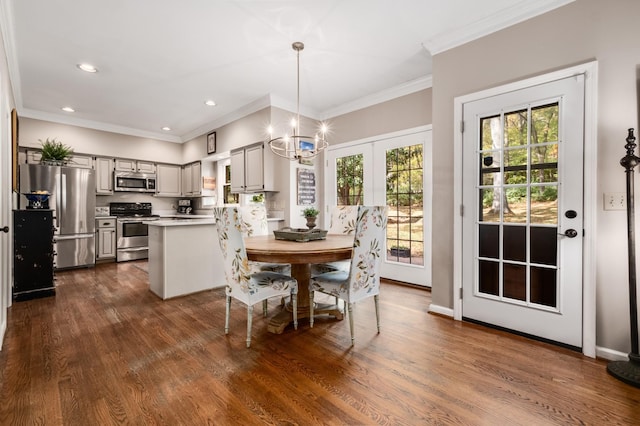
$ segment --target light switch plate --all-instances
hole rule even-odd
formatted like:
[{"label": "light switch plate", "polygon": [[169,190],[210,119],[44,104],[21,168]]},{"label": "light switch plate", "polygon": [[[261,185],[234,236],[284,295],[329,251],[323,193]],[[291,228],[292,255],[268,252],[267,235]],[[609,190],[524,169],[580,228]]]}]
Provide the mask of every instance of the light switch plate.
[{"label": "light switch plate", "polygon": [[604,210],[626,210],[627,205],[626,200],[626,194],[621,192],[614,193],[604,193]]}]

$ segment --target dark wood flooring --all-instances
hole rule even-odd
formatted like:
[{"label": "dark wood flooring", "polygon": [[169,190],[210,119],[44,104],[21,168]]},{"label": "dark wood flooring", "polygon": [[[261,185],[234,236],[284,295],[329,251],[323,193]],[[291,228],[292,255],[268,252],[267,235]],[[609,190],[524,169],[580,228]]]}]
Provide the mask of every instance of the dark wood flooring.
[{"label": "dark wood flooring", "polygon": [[[318,318],[312,330],[304,319],[296,332],[289,326],[282,335],[269,334],[260,308],[255,308],[252,347],[245,348],[246,307],[233,303],[230,335],[224,336],[224,293],[221,288],[163,302],[149,291],[145,261],[136,261],[58,273],[57,296],[15,303],[9,310],[7,332],[0,356],[0,425],[147,425],[423,425],[545,425],[558,424],[623,425],[640,424],[640,391],[606,374],[606,362],[587,358],[576,352],[501,332],[427,313],[431,295],[427,290],[383,282],[381,297],[382,333],[376,335],[373,299],[359,303],[356,312],[356,346],[351,348],[347,321]],[[270,316],[280,309],[278,299],[269,304]]]}]

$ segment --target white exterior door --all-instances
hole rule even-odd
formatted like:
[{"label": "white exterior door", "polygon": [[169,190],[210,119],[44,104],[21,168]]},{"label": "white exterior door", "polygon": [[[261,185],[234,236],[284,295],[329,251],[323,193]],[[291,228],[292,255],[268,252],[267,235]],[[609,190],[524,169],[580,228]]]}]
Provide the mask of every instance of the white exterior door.
[{"label": "white exterior door", "polygon": [[464,318],[501,327],[578,348],[582,347],[582,324],[583,282],[582,278],[583,238],[583,173],[584,75],[571,77],[463,104],[463,172],[462,271],[462,314]]}]

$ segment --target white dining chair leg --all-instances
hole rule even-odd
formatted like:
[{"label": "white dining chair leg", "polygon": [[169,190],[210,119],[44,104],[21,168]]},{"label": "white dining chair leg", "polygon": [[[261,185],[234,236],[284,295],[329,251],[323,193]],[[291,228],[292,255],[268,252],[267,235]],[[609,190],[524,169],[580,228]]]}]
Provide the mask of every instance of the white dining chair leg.
[{"label": "white dining chair leg", "polygon": [[349,315],[348,313],[349,321],[349,323],[351,335],[351,346],[354,346],[354,329],[353,308],[353,303],[349,302],[347,303]]},{"label": "white dining chair leg", "polygon": [[310,318],[309,316],[310,324],[310,328],[313,328],[314,322],[314,291],[310,291],[309,293],[310,311]]},{"label": "white dining chair leg", "polygon": [[230,312],[231,298],[230,296],[226,296],[226,300],[225,307],[226,305],[225,324],[225,334],[228,334],[229,330]]},{"label": "white dining chair leg", "polygon": [[247,334],[246,345],[248,349],[250,347],[251,339],[252,318],[253,314],[253,306],[249,305],[248,304],[247,311]]},{"label": "white dining chair leg", "polygon": [[291,299],[292,303],[293,315],[294,328],[296,331],[298,327],[297,302],[297,289],[294,289],[296,290],[291,292]]},{"label": "white dining chair leg", "polygon": [[379,295],[375,295],[374,298],[375,309],[377,325],[377,330],[379,334],[380,332],[380,323],[379,304]]},{"label": "white dining chair leg", "polygon": [[268,306],[268,302],[266,298],[264,301],[263,299],[263,316],[265,317],[267,316]]}]

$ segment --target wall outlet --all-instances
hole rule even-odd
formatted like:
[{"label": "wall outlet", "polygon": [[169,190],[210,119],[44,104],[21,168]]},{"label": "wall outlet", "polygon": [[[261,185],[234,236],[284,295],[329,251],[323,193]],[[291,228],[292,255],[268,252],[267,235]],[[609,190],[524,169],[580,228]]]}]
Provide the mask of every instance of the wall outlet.
[{"label": "wall outlet", "polygon": [[627,205],[626,200],[626,193],[604,193],[604,210],[626,210]]}]

